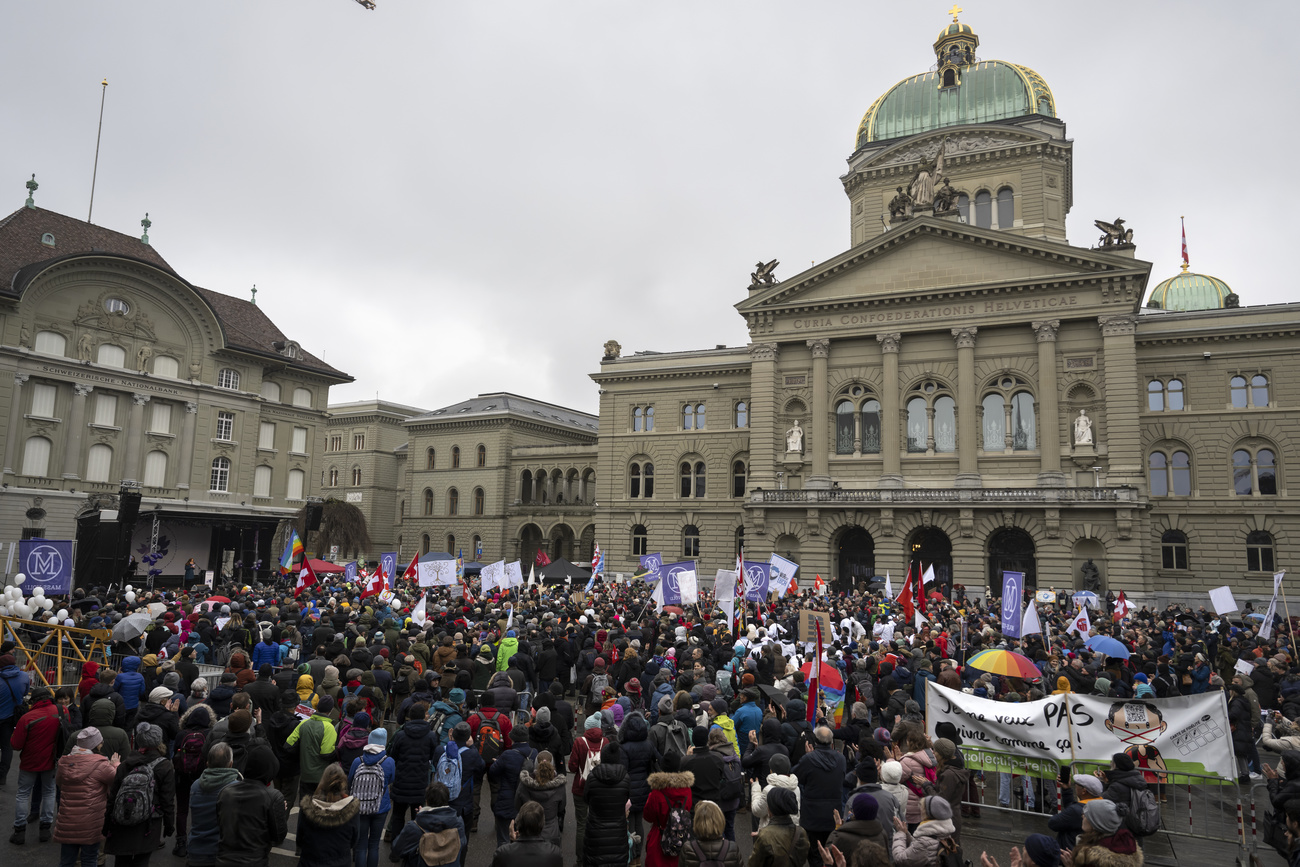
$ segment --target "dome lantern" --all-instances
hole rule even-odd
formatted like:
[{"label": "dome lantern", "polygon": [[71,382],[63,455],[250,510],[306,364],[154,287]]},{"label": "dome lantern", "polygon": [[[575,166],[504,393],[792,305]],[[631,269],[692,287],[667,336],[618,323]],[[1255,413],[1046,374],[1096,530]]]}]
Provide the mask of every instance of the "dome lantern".
[{"label": "dome lantern", "polygon": [[936,55],[938,67],[938,88],[959,86],[961,82],[961,71],[977,62],[975,51],[979,44],[979,39],[970,26],[958,22],[958,14],[963,10],[955,4],[949,12],[953,17],[952,23],[939,33],[933,47]]}]

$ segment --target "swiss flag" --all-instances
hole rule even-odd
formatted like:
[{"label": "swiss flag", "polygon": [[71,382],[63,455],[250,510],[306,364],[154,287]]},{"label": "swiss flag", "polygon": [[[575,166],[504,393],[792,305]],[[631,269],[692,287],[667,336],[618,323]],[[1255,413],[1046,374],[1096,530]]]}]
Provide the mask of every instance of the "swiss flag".
[{"label": "swiss flag", "polygon": [[913,603],[913,580],[910,564],[908,574],[904,588],[895,601],[902,606],[906,618],[909,622],[914,619],[915,607]]},{"label": "swiss flag", "polygon": [[378,595],[388,588],[388,584],[387,577],[381,565],[367,581],[363,586],[361,597],[363,599],[373,595]]},{"label": "swiss flag", "polygon": [[798,583],[794,576],[792,576],[786,593],[798,596],[799,590]]},{"label": "swiss flag", "polygon": [[418,554],[413,556],[412,560],[404,572],[401,577],[403,579],[418,580]]},{"label": "swiss flag", "polygon": [[1126,598],[1124,591],[1121,590],[1116,601],[1113,616],[1113,621],[1117,623],[1120,622],[1128,616],[1129,612],[1133,610],[1136,606],[1129,602]]},{"label": "swiss flag", "polygon": [[821,595],[825,590],[825,583],[820,574],[817,574],[815,578],[814,587],[814,595]]},{"label": "swiss flag", "polygon": [[304,559],[302,563],[302,567],[294,589],[295,598],[297,598],[306,587],[318,584],[317,576],[311,566],[309,560]]}]

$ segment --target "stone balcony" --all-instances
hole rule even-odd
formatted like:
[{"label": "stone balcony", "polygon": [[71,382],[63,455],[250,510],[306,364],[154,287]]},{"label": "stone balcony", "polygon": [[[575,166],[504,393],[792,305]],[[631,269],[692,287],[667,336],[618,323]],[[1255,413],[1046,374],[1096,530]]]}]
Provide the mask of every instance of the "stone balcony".
[{"label": "stone balcony", "polygon": [[884,507],[903,505],[936,506],[964,506],[1017,504],[1055,507],[1064,504],[1111,503],[1127,507],[1140,506],[1138,489],[1129,487],[1067,487],[1051,488],[1028,487],[1024,488],[925,488],[870,490],[831,489],[827,490],[765,490],[751,492],[746,505],[753,507],[819,507],[825,505],[875,504]]}]

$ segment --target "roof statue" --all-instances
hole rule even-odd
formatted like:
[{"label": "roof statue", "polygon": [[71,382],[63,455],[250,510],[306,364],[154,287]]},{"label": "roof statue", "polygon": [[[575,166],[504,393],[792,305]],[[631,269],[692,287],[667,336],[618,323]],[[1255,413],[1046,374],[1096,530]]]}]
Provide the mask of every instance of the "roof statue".
[{"label": "roof statue", "polygon": [[1113,223],[1099,220],[1094,221],[1094,225],[1103,232],[1098,243],[1101,249],[1112,249],[1132,246],[1133,229],[1124,229],[1125,220],[1117,217]]},{"label": "roof statue", "polygon": [[356,0],[357,3],[367,9],[373,11],[376,7],[376,3],[372,0]]},{"label": "roof statue", "polygon": [[774,285],[778,282],[774,275],[775,268],[780,264],[779,261],[774,259],[766,263],[760,262],[756,263],[756,270],[751,273],[751,280],[750,289],[756,289]]},{"label": "roof statue", "polygon": [[896,194],[891,200],[889,204],[889,210],[891,222],[897,219],[904,219],[912,217],[913,203],[911,195],[901,186],[896,188]]},{"label": "roof statue", "polygon": [[914,207],[924,208],[933,204],[934,200],[935,179],[942,175],[944,164],[944,149],[941,143],[933,161],[922,161],[909,187],[909,191]]},{"label": "roof statue", "polygon": [[34,194],[39,186],[35,179],[35,174],[33,173],[30,180],[25,185],[28,191],[28,196],[25,202],[25,206],[28,208],[34,208]]}]

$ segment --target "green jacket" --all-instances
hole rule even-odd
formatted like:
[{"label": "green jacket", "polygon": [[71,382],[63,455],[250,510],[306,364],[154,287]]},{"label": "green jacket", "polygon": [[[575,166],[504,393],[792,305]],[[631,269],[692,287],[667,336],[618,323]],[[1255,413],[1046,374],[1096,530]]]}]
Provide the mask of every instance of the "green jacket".
[{"label": "green jacket", "polygon": [[738,757],[740,754],[737,737],[733,720],[725,714],[718,714],[712,721],[711,725],[719,727],[723,730],[736,753]]},{"label": "green jacket", "polygon": [[286,742],[289,746],[298,745],[300,760],[300,778],[303,783],[314,784],[318,783],[325,769],[333,760],[338,740],[337,732],[331,719],[326,715],[314,714],[309,718],[301,722],[287,738]]},{"label": "green jacket", "polygon": [[514,637],[506,637],[501,641],[498,649],[496,667],[496,671],[505,671],[508,667],[509,659],[518,653],[518,639]]}]

